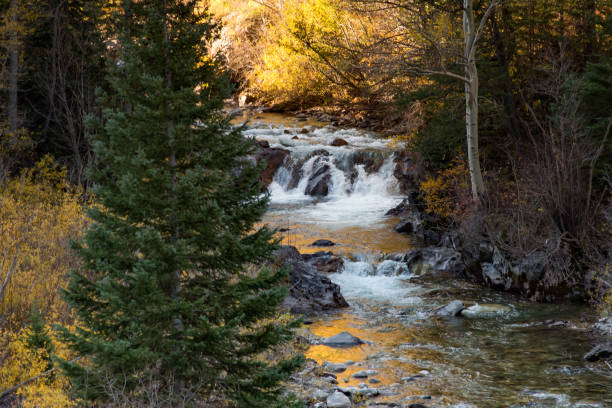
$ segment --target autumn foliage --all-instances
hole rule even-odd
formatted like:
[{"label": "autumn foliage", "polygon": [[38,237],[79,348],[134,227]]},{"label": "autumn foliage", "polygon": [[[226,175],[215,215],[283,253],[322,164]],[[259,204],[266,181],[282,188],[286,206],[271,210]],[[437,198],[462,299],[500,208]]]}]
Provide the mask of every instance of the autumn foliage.
[{"label": "autumn foliage", "polygon": [[431,214],[435,215],[444,219],[453,219],[457,220],[465,216],[466,211],[472,204],[468,170],[464,160],[459,158],[455,158],[449,167],[440,171],[436,174],[428,175],[425,180],[421,185],[427,210]]},{"label": "autumn foliage", "polygon": [[[70,241],[80,236],[85,227],[86,219],[80,200],[80,192],[66,184],[65,169],[57,166],[49,156],[45,156],[33,168],[25,170],[17,177],[6,182],[0,189],[0,243],[2,250],[0,267],[0,394],[14,386],[44,373],[52,368],[50,350],[57,356],[69,357],[65,347],[53,338],[51,325],[57,323],[70,324],[72,319],[57,290],[64,285],[66,276],[78,263],[70,248]],[[68,380],[59,373],[53,375],[45,375],[15,390],[11,397],[20,399],[22,407],[66,407],[71,405],[68,395]],[[31,315],[35,308],[42,320],[43,329],[54,346],[50,349],[39,348],[29,344]]]}]

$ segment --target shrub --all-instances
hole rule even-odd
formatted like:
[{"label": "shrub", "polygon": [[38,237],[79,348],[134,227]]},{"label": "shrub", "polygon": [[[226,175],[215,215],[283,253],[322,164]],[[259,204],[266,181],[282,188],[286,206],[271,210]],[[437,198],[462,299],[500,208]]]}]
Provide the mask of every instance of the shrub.
[{"label": "shrub", "polygon": [[469,173],[464,159],[459,158],[455,158],[449,167],[440,171],[437,175],[428,175],[425,180],[421,185],[421,189],[423,193],[427,211],[432,214],[445,219],[461,219],[472,203],[469,179]]},{"label": "shrub", "polygon": [[79,200],[79,192],[69,187],[65,180],[65,169],[56,166],[50,156],[46,156],[32,168],[24,171],[19,177],[8,181],[0,188],[0,244],[2,248],[0,267],[0,328],[17,331],[21,329],[34,302],[38,302],[42,315],[66,323],[69,319],[66,307],[59,299],[58,288],[63,285],[66,274],[77,265],[77,260],[70,248],[70,241],[80,236],[85,226],[85,216]]},{"label": "shrub", "polygon": [[[69,359],[69,355],[64,345],[48,337],[51,342],[50,347],[36,347],[32,342],[32,332],[26,329],[22,329],[16,332],[10,332],[6,330],[0,331],[0,340],[2,345],[0,355],[0,395],[15,386],[28,381],[9,395],[19,399],[19,406],[25,408],[42,408],[69,407],[76,406],[77,402],[69,397],[69,380],[59,372],[54,371],[50,366],[51,356],[49,351],[52,347],[53,354]],[[44,326],[45,334],[50,332],[50,327]]]}]

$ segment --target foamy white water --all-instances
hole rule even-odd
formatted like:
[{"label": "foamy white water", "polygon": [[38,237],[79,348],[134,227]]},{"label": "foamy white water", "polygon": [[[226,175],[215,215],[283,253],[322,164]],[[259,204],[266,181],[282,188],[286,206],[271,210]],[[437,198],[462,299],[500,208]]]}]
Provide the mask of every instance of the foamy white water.
[{"label": "foamy white water", "polygon": [[[297,140],[292,138],[298,129],[260,124],[246,131],[245,135],[267,141],[271,146],[290,150],[290,155],[278,170],[269,188],[271,203],[277,205],[301,203],[305,204],[294,210],[292,217],[301,223],[312,223],[324,225],[330,229],[346,227],[348,225],[375,225],[383,220],[385,212],[401,201],[397,182],[393,174],[394,166],[392,151],[388,149],[386,140],[378,138],[357,129],[336,129],[329,127],[311,128],[308,134],[299,133]],[[327,193],[324,197],[309,195],[308,190],[317,176],[326,178]],[[377,168],[368,172],[365,164],[356,162],[365,158],[371,161],[382,161]],[[330,144],[339,137],[348,142],[348,146],[337,147]]]}]

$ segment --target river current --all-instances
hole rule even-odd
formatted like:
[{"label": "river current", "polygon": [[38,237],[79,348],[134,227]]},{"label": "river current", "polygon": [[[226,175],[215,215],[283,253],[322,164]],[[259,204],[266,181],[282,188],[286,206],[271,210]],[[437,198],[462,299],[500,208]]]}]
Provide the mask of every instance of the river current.
[{"label": "river current", "polygon": [[[310,244],[317,239],[327,239],[336,243],[330,250],[346,259],[343,271],[328,275],[339,286],[350,307],[339,312],[317,317],[308,327],[314,335],[326,337],[346,331],[368,342],[364,345],[341,349],[318,345],[309,347],[306,357],[321,362],[343,363],[349,360],[356,363],[337,376],[341,386],[357,385],[360,381],[350,377],[357,370],[375,369],[381,386],[395,385],[398,395],[379,397],[375,401],[417,401],[433,407],[612,407],[612,371],[604,365],[586,363],[582,358],[594,342],[590,327],[596,316],[589,308],[582,306],[534,304],[510,295],[484,289],[464,281],[414,275],[404,266],[389,260],[389,255],[404,252],[419,245],[411,236],[392,231],[399,219],[383,215],[403,199],[393,173],[393,150],[388,140],[358,129],[341,129],[284,115],[262,114],[250,118],[245,135],[269,142],[271,147],[281,147],[292,152],[276,173],[270,188],[271,204],[263,222],[281,230],[282,243],[296,246],[301,253],[321,251]],[[429,311],[456,299],[472,305],[464,316],[455,318],[431,317]],[[326,175],[327,195],[316,197],[306,193],[316,181],[317,172]],[[330,146],[337,137],[349,143],[345,146]]]}]

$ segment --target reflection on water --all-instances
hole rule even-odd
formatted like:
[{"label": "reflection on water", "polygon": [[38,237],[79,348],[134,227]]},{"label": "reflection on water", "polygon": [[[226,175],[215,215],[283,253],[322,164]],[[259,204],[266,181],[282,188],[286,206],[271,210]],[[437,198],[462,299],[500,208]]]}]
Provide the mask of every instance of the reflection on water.
[{"label": "reflection on water", "polygon": [[[401,253],[417,245],[411,237],[392,231],[397,219],[383,216],[386,211],[402,199],[392,181],[391,152],[387,151],[385,142],[356,130],[341,131],[315,123],[299,123],[290,117],[263,115],[251,123],[250,134],[291,151],[292,156],[305,157],[324,148],[333,160],[327,160],[335,173],[328,197],[314,199],[279,176],[271,189],[271,207],[263,222],[284,231],[278,233],[283,243],[296,246],[303,254],[328,249],[345,258],[346,271],[329,276],[339,286],[351,307],[340,313],[319,317],[308,327],[316,336],[327,337],[346,331],[366,341],[365,345],[341,349],[320,345],[311,346],[306,356],[319,362],[354,363],[337,376],[341,385],[357,385],[365,380],[350,377],[357,371],[374,368],[380,386],[392,386],[400,395],[380,397],[376,400],[406,401],[409,396],[431,396],[429,406],[524,407],[612,407],[612,373],[603,365],[585,364],[581,357],[591,346],[585,322],[593,318],[588,308],[576,306],[531,304],[508,295],[482,289],[467,282],[406,275],[396,276],[376,276],[376,267],[388,254]],[[379,150],[385,162],[376,173],[366,174],[361,166],[350,164],[351,152],[360,149]],[[468,317],[454,318],[431,317],[430,310],[457,298],[471,306]],[[339,134],[349,142],[349,148],[329,147],[331,140]],[[334,247],[318,248],[310,245],[317,239],[328,239],[336,243]],[[302,177],[310,177],[299,160],[289,170]],[[293,141],[289,136],[306,124],[310,132]],[[551,326],[547,320],[568,322]]]}]

